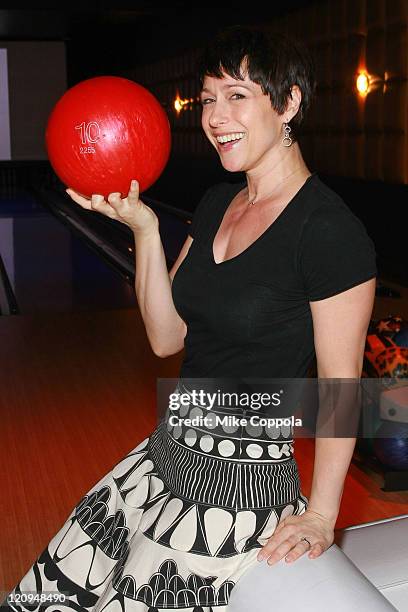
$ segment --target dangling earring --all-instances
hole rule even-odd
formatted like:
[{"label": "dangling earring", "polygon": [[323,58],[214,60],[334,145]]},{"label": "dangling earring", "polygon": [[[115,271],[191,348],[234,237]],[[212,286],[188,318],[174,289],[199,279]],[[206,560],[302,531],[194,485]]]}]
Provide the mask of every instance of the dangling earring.
[{"label": "dangling earring", "polygon": [[291,127],[289,126],[289,122],[285,122],[283,125],[284,135],[282,142],[283,146],[284,146],[288,147],[292,145],[292,138],[290,137]]}]

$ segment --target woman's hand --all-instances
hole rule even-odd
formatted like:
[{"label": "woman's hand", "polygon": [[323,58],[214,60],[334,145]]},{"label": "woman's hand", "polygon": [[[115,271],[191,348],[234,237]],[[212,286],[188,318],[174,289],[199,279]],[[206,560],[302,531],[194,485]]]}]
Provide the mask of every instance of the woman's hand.
[{"label": "woman's hand", "polygon": [[[319,514],[311,510],[307,510],[300,515],[291,515],[281,521],[276,528],[274,532],[257,556],[258,560],[268,559],[268,564],[272,565],[285,557],[285,561],[290,562],[294,561],[307,552],[309,557],[313,559],[319,556],[330,547],[334,540],[334,526],[333,522]],[[304,540],[301,539],[306,537],[310,544]]]},{"label": "woman's hand", "polygon": [[121,199],[120,193],[110,193],[106,202],[102,195],[92,195],[91,199],[86,198],[69,188],[65,190],[71,198],[75,202],[85,209],[96,211],[112,219],[116,220],[125,224],[136,233],[148,233],[153,229],[157,229],[159,224],[157,216],[151,208],[142,202],[139,198],[139,185],[137,180],[132,180],[129,192],[126,198]]}]

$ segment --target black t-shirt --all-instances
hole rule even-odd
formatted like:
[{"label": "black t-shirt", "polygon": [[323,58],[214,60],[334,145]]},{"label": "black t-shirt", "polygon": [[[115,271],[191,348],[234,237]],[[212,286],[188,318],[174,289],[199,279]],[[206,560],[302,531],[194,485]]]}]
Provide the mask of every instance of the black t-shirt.
[{"label": "black t-shirt", "polygon": [[245,187],[246,183],[232,184],[224,182],[211,187],[204,195],[194,213],[190,233],[194,240],[172,283],[172,293],[176,309],[186,323],[185,354],[180,376],[185,378],[228,377],[305,377],[314,356],[313,326],[309,302],[328,298],[377,276],[375,248],[363,225],[338,195],[313,173],[276,219],[257,240],[237,256],[218,264],[213,260],[213,242],[226,210],[237,193]]}]

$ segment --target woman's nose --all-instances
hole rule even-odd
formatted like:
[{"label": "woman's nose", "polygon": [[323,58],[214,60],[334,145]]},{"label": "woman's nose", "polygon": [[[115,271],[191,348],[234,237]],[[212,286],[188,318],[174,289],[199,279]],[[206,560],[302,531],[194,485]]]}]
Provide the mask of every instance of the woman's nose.
[{"label": "woman's nose", "polygon": [[209,115],[209,123],[211,127],[216,127],[225,123],[228,122],[228,110],[226,105],[218,101],[213,104],[211,111]]}]

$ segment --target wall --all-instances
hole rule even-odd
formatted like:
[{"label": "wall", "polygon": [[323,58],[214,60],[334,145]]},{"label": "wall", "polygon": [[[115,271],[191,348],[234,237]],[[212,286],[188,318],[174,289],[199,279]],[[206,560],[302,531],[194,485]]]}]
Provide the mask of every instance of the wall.
[{"label": "wall", "polygon": [[40,160],[47,159],[44,143],[44,137],[47,120],[54,105],[66,89],[66,73],[65,46],[63,42],[46,41],[42,42],[8,41],[0,42],[0,47],[7,49],[8,65],[9,105],[10,122],[11,160]]}]

